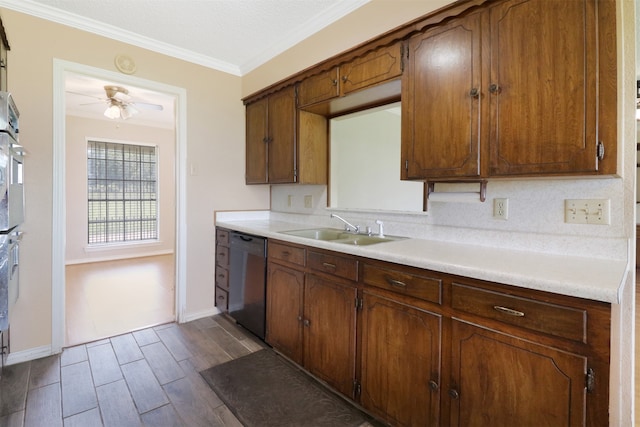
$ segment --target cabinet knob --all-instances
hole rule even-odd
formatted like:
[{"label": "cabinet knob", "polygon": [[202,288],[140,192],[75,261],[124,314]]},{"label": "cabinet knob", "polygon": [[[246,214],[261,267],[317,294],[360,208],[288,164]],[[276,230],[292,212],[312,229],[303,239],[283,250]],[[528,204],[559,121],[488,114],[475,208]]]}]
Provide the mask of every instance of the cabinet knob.
[{"label": "cabinet knob", "polygon": [[489,88],[489,91],[493,94],[499,94],[501,90],[501,88],[499,85],[495,84],[491,84]]},{"label": "cabinet knob", "polygon": [[303,324],[305,327],[309,327],[310,325],[310,321],[307,319],[306,318],[303,322]]},{"label": "cabinet knob", "polygon": [[332,79],[332,84],[333,86],[337,86],[338,82],[338,80],[336,79]]},{"label": "cabinet knob", "polygon": [[469,93],[469,95],[473,98],[478,98],[480,94],[478,88],[472,88]]},{"label": "cabinet knob", "polygon": [[428,384],[429,384],[430,389],[435,392],[436,391],[437,391],[439,387],[437,382],[433,380],[430,380]]},{"label": "cabinet knob", "polygon": [[297,320],[298,318],[298,321],[302,321],[303,320],[302,316],[298,316]]},{"label": "cabinet knob", "polygon": [[450,397],[454,399],[458,399],[459,398],[459,394],[457,390],[453,389],[450,389],[449,392]]}]

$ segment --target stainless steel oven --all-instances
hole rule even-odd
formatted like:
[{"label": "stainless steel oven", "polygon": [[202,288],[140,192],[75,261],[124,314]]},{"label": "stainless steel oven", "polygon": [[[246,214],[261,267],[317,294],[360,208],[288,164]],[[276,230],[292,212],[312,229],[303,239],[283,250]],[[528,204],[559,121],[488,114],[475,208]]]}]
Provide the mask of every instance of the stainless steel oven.
[{"label": "stainless steel oven", "polygon": [[10,352],[9,327],[12,309],[19,296],[19,247],[22,233],[19,229],[24,219],[24,188],[23,171],[24,152],[23,148],[19,143],[19,113],[11,94],[4,92],[0,92],[0,352],[1,366],[3,366],[6,356]]},{"label": "stainless steel oven", "polygon": [[24,218],[24,206],[23,155],[23,149],[8,133],[0,132],[0,232],[7,232],[23,222]]}]

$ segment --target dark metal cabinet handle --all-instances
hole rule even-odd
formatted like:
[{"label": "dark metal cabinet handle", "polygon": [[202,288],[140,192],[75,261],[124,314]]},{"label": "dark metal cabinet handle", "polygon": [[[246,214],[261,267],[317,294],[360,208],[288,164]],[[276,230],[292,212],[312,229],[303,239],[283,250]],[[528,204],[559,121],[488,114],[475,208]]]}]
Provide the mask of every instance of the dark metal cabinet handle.
[{"label": "dark metal cabinet handle", "polygon": [[450,390],[449,391],[449,396],[453,399],[457,399],[459,398],[459,394],[457,390],[453,389],[452,389]]},{"label": "dark metal cabinet handle", "polygon": [[404,287],[408,286],[404,282],[390,278],[386,278],[387,282],[391,285],[397,287]]},{"label": "dark metal cabinet handle", "polygon": [[334,270],[336,269],[336,265],[334,264],[324,262],[323,265],[325,268]]},{"label": "dark metal cabinet handle", "polygon": [[332,79],[332,84],[333,86],[337,86],[338,82],[338,80],[336,79]]},{"label": "dark metal cabinet handle", "polygon": [[489,88],[489,91],[493,94],[499,94],[501,90],[501,88],[499,85],[495,84],[491,84]]},{"label": "dark metal cabinet handle", "polygon": [[437,391],[439,387],[437,382],[433,380],[430,380],[428,384],[429,384],[430,389],[435,392],[436,391]]},{"label": "dark metal cabinet handle", "polygon": [[310,321],[308,319],[304,319],[303,323],[305,327],[309,327],[310,325]]},{"label": "dark metal cabinet handle", "polygon": [[497,311],[498,311],[505,314],[517,317],[524,317],[525,313],[520,311],[501,306],[494,306],[493,308]]},{"label": "dark metal cabinet handle", "polygon": [[478,98],[480,94],[478,88],[472,88],[469,93],[469,95],[473,98]]},{"label": "dark metal cabinet handle", "polygon": [[346,76],[342,76],[342,80],[343,82],[347,82],[348,78],[348,76],[344,75]]}]

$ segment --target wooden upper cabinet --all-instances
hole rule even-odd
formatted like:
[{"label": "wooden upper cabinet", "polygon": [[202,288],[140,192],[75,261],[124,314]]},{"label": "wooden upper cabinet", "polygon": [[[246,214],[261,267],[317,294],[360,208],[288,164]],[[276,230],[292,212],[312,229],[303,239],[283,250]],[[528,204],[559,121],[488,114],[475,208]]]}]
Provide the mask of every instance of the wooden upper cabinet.
[{"label": "wooden upper cabinet", "polygon": [[391,45],[378,48],[353,59],[345,63],[309,77],[300,82],[298,88],[298,101],[300,108],[324,102],[398,78],[403,73],[403,43],[399,41]]},{"label": "wooden upper cabinet", "polygon": [[339,67],[334,67],[331,69],[310,77],[299,84],[298,91],[298,102],[300,106],[304,106],[326,101],[339,96],[340,94],[340,90],[338,82],[339,76]]},{"label": "wooden upper cabinet", "polygon": [[402,146],[403,156],[402,179],[419,179],[427,177],[478,177],[480,172],[479,158],[480,138],[479,125],[480,119],[481,63],[481,14],[473,14],[415,36],[409,40],[407,69],[402,82]]},{"label": "wooden upper cabinet", "polygon": [[246,184],[269,184],[288,183],[327,184],[327,118],[308,112],[296,110],[296,92],[294,86],[290,86],[246,105]]},{"label": "wooden upper cabinet", "polygon": [[403,78],[402,179],[501,177],[521,176],[615,174],[617,169],[616,106],[615,2],[591,0],[560,1],[550,0],[509,0],[495,3],[426,30],[410,39],[407,66]]},{"label": "wooden upper cabinet", "polygon": [[268,155],[268,175],[269,183],[292,183],[296,182],[296,172],[297,168],[296,155],[296,132],[297,118],[295,88],[289,87],[269,96],[268,123],[269,132]]},{"label": "wooden upper cabinet", "polygon": [[403,70],[402,45],[401,41],[394,44],[374,50],[345,64],[340,67],[340,89],[341,95],[346,95],[352,92],[369,87],[400,76]]},{"label": "wooden upper cabinet", "polygon": [[289,87],[250,104],[246,105],[246,171],[245,178],[247,184],[282,183],[295,183],[296,159],[296,151],[295,153],[297,116],[294,87]]},{"label": "wooden upper cabinet", "polygon": [[[595,0],[567,1],[514,0],[502,3],[490,9],[491,61],[487,95],[490,101],[490,176],[506,175],[597,172],[599,160],[597,153],[598,133],[598,5]],[[604,141],[607,149],[616,145],[615,140]],[[604,126],[616,126],[614,121]],[[616,104],[609,107],[615,110]]]},{"label": "wooden upper cabinet", "polygon": [[260,184],[268,182],[267,167],[268,126],[267,125],[268,99],[264,98],[246,106],[246,162],[245,179],[247,184]]}]

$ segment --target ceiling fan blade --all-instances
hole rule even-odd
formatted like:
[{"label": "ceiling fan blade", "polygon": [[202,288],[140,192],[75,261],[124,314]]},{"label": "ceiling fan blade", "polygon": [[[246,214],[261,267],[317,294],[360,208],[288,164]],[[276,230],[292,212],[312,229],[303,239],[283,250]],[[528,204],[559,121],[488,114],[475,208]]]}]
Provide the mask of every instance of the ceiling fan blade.
[{"label": "ceiling fan blade", "polygon": [[108,101],[106,100],[101,100],[103,101],[94,102],[79,104],[80,106],[84,106],[100,104],[104,104]]},{"label": "ceiling fan blade", "polygon": [[163,106],[162,105],[154,104],[139,102],[130,102],[129,104],[141,109],[154,110],[162,111],[163,110]]},{"label": "ceiling fan blade", "polygon": [[66,91],[66,93],[77,95],[79,95],[93,98],[98,99],[104,101],[108,100],[103,97],[100,97],[83,93],[76,92],[70,91]]}]

